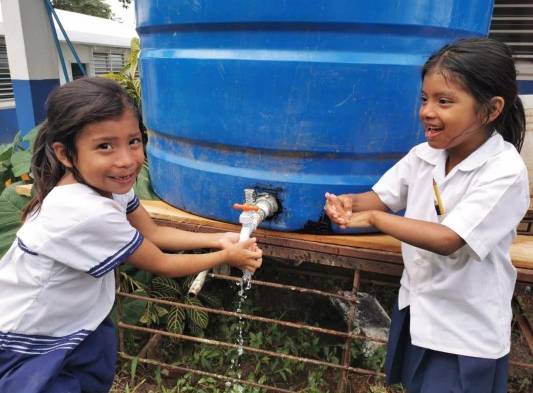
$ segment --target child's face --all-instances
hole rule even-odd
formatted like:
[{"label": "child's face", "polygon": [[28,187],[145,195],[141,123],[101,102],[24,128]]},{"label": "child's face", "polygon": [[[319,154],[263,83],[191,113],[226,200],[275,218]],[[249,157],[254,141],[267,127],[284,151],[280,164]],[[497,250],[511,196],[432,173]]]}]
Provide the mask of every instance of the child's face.
[{"label": "child's face", "polygon": [[477,103],[473,96],[451,78],[446,78],[439,72],[431,72],[424,77],[422,88],[422,101],[419,113],[424,129],[425,135],[430,146],[439,149],[445,149],[449,151],[460,151],[464,154],[469,154],[485,141],[488,135],[487,127],[482,121],[477,109]]},{"label": "child's face", "polygon": [[138,124],[138,120],[130,110],[126,110],[120,118],[112,120],[107,120],[89,124],[83,127],[76,140],[77,159],[75,165],[84,180],[92,187],[107,195],[112,193],[123,194],[131,189],[142,167],[144,160],[142,137]]}]

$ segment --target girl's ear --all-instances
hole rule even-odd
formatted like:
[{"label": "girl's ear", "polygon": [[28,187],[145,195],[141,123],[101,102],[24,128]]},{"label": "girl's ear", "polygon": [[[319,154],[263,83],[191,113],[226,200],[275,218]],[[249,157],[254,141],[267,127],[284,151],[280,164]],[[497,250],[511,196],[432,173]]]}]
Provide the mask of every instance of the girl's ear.
[{"label": "girl's ear", "polygon": [[73,166],[67,155],[66,150],[66,148],[63,143],[59,142],[54,142],[52,145],[55,155],[57,159],[64,167],[68,168],[72,168]]},{"label": "girl's ear", "polygon": [[488,120],[487,123],[490,123],[494,121],[502,112],[504,107],[505,101],[502,96],[496,96],[492,98],[491,98],[489,106],[489,112],[487,120]]}]

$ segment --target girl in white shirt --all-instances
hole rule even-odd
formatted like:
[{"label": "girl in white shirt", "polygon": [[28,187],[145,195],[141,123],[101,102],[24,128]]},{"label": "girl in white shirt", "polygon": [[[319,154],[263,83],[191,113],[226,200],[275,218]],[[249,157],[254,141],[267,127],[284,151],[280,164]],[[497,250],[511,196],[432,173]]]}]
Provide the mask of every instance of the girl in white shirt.
[{"label": "girl in white shirt", "polygon": [[[380,179],[370,192],[337,196],[326,193],[325,211],[332,220],[342,227],[360,228],[373,227],[402,241],[402,253],[405,265],[397,304],[394,310],[385,369],[388,383],[402,382],[408,392],[438,393],[459,392],[506,393],[512,315],[511,304],[516,276],[509,254],[516,227],[529,207],[529,191],[527,170],[519,154],[525,133],[525,113],[517,93],[516,72],[510,49],[504,44],[486,37],[460,40],[444,47],[429,58],[422,70],[422,93],[419,115],[428,141],[415,147]],[[392,214],[403,209],[404,217]]]},{"label": "girl in white shirt", "polygon": [[[84,78],[61,86],[50,95],[47,104],[47,118],[36,139],[31,169],[35,195],[24,213],[25,222],[17,234],[17,238],[0,262],[0,389],[4,393],[78,392],[107,392],[112,384],[116,359],[116,335],[108,315],[113,305],[115,290],[113,269],[126,261],[139,268],[170,277],[187,275],[226,263],[242,269],[253,271],[261,265],[261,253],[253,239],[238,244],[238,234],[226,233],[205,234],[188,232],[155,224],[131,189],[144,162],[143,144],[138,113],[123,89],[115,81],[99,78]],[[189,250],[196,248],[217,248],[221,250],[204,254],[168,254],[161,251]]]}]

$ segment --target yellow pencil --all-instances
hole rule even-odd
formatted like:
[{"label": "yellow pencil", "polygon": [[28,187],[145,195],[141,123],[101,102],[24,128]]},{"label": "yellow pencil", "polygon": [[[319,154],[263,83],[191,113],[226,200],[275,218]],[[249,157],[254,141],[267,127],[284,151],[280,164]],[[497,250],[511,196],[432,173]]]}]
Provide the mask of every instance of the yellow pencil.
[{"label": "yellow pencil", "polygon": [[444,203],[443,203],[441,195],[440,190],[435,180],[433,178],[433,187],[435,199],[435,206],[437,211],[437,215],[443,215],[445,214],[445,210]]}]

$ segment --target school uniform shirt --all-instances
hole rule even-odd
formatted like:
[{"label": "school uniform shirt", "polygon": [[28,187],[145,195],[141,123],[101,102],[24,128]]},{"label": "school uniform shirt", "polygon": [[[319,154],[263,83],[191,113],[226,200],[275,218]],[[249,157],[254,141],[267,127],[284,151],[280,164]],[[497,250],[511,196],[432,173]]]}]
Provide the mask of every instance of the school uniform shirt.
[{"label": "school uniform shirt", "polygon": [[[416,146],[383,176],[372,189],[394,213],[405,208],[405,217],[439,223],[448,227],[459,235],[467,244],[450,256],[443,256],[403,243],[402,252],[405,268],[402,276],[398,304],[400,310],[410,305],[411,320],[410,331],[413,345],[438,351],[483,358],[497,359],[509,353],[512,315],[511,302],[517,275],[509,254],[511,244],[516,235],[516,227],[529,207],[529,192],[527,170],[514,146],[504,141],[500,134],[494,133],[486,142],[445,175],[446,151],[433,149],[426,143]],[[433,179],[438,183],[446,214],[438,217],[434,203]]]},{"label": "school uniform shirt", "polygon": [[39,213],[29,217],[17,233],[17,238],[0,262],[0,350],[31,355],[42,355],[57,350],[72,350],[99,326],[110,312],[114,302],[115,284],[113,269],[124,261],[139,247],[143,240],[142,235],[129,224],[125,215],[138,207],[139,201],[132,191],[127,194],[106,198],[84,184],[69,184],[53,188],[44,200]]}]

